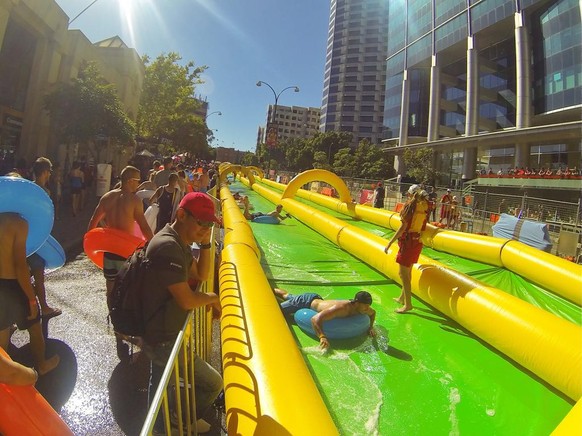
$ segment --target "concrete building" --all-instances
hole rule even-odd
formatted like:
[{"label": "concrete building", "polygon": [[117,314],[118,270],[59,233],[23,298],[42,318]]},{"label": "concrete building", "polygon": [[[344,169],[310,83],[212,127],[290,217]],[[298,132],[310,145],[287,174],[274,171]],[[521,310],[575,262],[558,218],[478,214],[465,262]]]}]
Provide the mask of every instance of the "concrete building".
[{"label": "concrete building", "polygon": [[353,146],[365,138],[374,144],[381,144],[385,93],[385,79],[388,32],[388,6],[391,2],[380,0],[331,0],[331,5],[320,126],[320,131],[345,131],[353,133]]},{"label": "concrete building", "polygon": [[[277,108],[274,120],[278,128],[278,133],[277,137],[279,143],[291,138],[309,138],[319,131],[320,109],[311,107],[287,106],[277,105]],[[258,134],[258,143],[266,143],[266,129],[263,127],[259,127]],[[273,115],[274,105],[269,105],[266,120],[272,120]]]},{"label": "concrete building", "polygon": [[[0,0],[0,161],[7,165],[16,158],[25,158],[29,164],[35,156],[43,155],[65,163],[65,149],[52,138],[49,118],[44,108],[44,98],[59,83],[68,82],[77,76],[80,66],[85,61],[95,61],[105,78],[116,86],[121,101],[130,118],[136,119],[145,70],[140,57],[135,50],[126,46],[121,39],[115,37],[93,44],[78,30],[68,30],[69,18],[53,0]],[[129,158],[131,151],[108,144],[99,144],[107,149],[106,153],[101,155],[102,160],[112,161],[119,167],[123,162],[114,162],[124,156]],[[71,160],[84,151],[68,150]]]},{"label": "concrete building", "polygon": [[216,148],[216,156],[215,160],[219,162],[229,162],[235,164],[240,163],[243,155],[245,155],[243,151],[236,150],[233,148],[228,148],[220,146]]},{"label": "concrete building", "polygon": [[470,0],[407,0],[400,2],[390,2],[388,34],[386,97],[384,105],[384,143],[389,153],[395,154],[395,169],[404,175],[405,171],[401,157],[404,150],[430,147],[435,152],[435,165],[450,181],[474,179],[476,170],[491,168],[495,173],[515,167],[580,167],[582,122],[582,48],[581,5],[579,0]]}]

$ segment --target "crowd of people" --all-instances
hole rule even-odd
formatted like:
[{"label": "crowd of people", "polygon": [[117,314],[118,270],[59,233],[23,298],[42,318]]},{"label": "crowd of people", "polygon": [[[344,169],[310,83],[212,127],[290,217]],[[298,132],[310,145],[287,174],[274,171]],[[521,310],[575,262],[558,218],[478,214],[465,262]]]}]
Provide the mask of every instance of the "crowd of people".
[{"label": "crowd of people", "polygon": [[[206,193],[215,177],[205,167],[197,175],[181,164],[174,166],[172,158],[166,158],[162,162],[154,162],[146,185],[142,184],[140,170],[133,166],[127,166],[121,171],[119,185],[101,197],[88,226],[88,232],[99,225],[117,229],[132,235],[136,221],[148,243],[144,254],[150,266],[143,272],[146,276],[143,282],[147,288],[141,291],[149,297],[143,301],[143,317],[147,320],[141,346],[151,362],[150,379],[148,397],[151,403],[176,339],[186,319],[188,312],[197,307],[210,306],[217,318],[221,310],[218,297],[214,292],[204,293],[197,290],[197,284],[208,279],[210,272],[211,229],[220,220],[216,217],[214,202]],[[195,381],[197,416],[203,416],[222,390],[222,378],[214,368],[198,356],[194,356]],[[112,293],[117,275],[127,260],[114,253],[104,253],[103,271],[106,282],[108,309],[112,310]],[[159,207],[155,229],[150,228],[145,216],[143,201],[136,193],[142,187],[155,188],[154,193],[148,200],[149,205],[156,203]],[[129,350],[121,335],[116,335],[117,356],[123,360],[129,358]],[[210,431],[210,425],[201,417],[196,424],[198,434]],[[193,256],[191,246],[195,242],[200,249],[198,258]],[[155,425],[159,430],[163,427],[161,415]]]},{"label": "crowd of people", "polygon": [[[150,380],[149,398],[152,399],[172,348],[190,309],[203,306],[210,306],[216,316],[220,316],[220,306],[217,294],[198,292],[197,284],[208,279],[210,272],[211,229],[218,221],[213,201],[205,192],[217,182],[214,169],[206,167],[175,165],[170,157],[161,163],[155,161],[144,186],[139,168],[127,166],[120,172],[117,185],[101,197],[88,225],[88,231],[100,225],[132,234],[137,222],[144,237],[148,242],[146,255],[155,267],[147,271],[147,295],[151,295],[144,306],[150,314],[142,349],[152,362]],[[13,362],[0,352],[0,382],[19,385],[30,385],[59,365],[59,355],[46,356],[45,343],[41,320],[60,315],[62,310],[48,306],[44,284],[44,258],[33,254],[27,258],[25,247],[29,229],[26,219],[15,213],[0,213],[0,244],[3,248],[0,252],[0,347],[7,351],[12,333],[17,329],[28,330],[34,367],[30,368]],[[53,201],[56,212],[62,193],[62,173],[47,158],[39,157],[33,164],[30,172],[23,168],[5,175],[12,177],[21,177],[23,173],[46,191]],[[214,368],[196,356],[194,360],[198,417],[202,416],[222,390],[222,378]],[[147,203],[167,203],[167,192],[177,204],[175,210],[160,215],[160,221],[153,232],[145,219],[144,203],[135,193],[144,187],[151,188],[154,193]],[[76,162],[69,173],[73,216],[83,208],[83,191],[91,184],[93,174]],[[111,293],[119,270],[127,261],[114,253],[105,253],[103,265],[108,307],[111,308]],[[128,357],[129,347],[118,338],[117,343],[118,356],[124,360]],[[208,432],[211,426],[201,418],[196,424],[198,433]],[[196,241],[200,254],[195,258],[190,247]]]},{"label": "crowd of people", "polygon": [[477,171],[477,177],[501,177],[524,178],[578,178],[582,176],[582,172],[576,168],[578,167],[569,168],[568,166],[564,167],[560,166],[556,170],[549,167],[532,168],[528,167],[516,167],[512,168],[500,169],[495,173],[491,167],[487,170],[483,169]]}]

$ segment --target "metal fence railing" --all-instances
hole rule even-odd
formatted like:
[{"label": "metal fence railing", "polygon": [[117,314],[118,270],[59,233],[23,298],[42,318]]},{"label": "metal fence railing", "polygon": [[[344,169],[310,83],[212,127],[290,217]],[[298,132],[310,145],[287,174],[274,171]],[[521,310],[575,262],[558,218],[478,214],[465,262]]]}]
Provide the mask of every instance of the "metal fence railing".
[{"label": "metal fence railing", "polygon": [[[580,242],[582,231],[581,202],[568,202],[542,198],[530,197],[526,195],[515,195],[476,191],[473,184],[469,183],[462,189],[452,189],[451,195],[456,196],[459,204],[457,209],[459,218],[455,221],[453,229],[488,235],[492,235],[492,228],[501,213],[508,213],[519,218],[546,223],[553,247],[551,252],[560,256],[558,245],[560,235],[564,232],[576,233],[579,237],[575,257],[580,258],[582,249]],[[372,205],[373,191],[379,180],[347,178],[343,178],[351,194],[353,202]],[[397,183],[391,179],[383,181],[385,191],[384,208],[390,210],[396,210],[398,203],[403,203],[406,199],[406,193],[411,183]],[[435,187],[437,199],[434,221],[439,221],[440,200],[446,191],[447,187]],[[321,193],[324,188],[330,188],[333,196],[333,188],[323,182],[312,182],[308,189]],[[330,193],[330,189],[324,191]]]}]

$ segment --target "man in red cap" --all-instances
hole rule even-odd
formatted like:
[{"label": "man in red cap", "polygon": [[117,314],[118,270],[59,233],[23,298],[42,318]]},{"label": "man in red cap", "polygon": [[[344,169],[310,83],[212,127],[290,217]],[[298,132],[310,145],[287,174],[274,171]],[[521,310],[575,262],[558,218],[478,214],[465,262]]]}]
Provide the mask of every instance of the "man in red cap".
[{"label": "man in red cap", "polygon": [[[146,250],[146,257],[151,265],[146,272],[144,294],[149,297],[143,301],[143,316],[147,321],[144,337],[145,345],[144,350],[152,362],[151,367],[149,397],[151,402],[178,334],[182,328],[189,311],[195,308],[211,305],[217,317],[221,310],[219,298],[215,293],[204,293],[193,290],[189,285],[189,280],[206,281],[210,275],[210,254],[212,230],[214,224],[219,222],[212,199],[206,193],[194,192],[186,195],[180,202],[174,222],[163,227],[151,240]],[[222,378],[216,370],[201,358],[195,356],[195,383],[197,416],[202,416],[222,390]],[[197,423],[197,433],[207,432],[210,428],[206,421],[199,419]],[[191,246],[195,241],[200,248],[200,254],[197,260],[193,258]]]}]

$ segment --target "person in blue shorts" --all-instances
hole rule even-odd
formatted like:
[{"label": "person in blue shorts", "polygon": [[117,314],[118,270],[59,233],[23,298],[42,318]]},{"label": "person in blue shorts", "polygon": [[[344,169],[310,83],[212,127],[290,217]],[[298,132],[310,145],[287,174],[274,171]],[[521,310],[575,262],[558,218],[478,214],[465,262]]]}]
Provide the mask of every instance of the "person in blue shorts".
[{"label": "person in blue shorts", "polygon": [[375,310],[371,308],[372,298],[370,294],[366,291],[358,291],[352,300],[324,300],[319,294],[313,293],[307,293],[294,295],[282,289],[274,288],[274,292],[276,296],[283,300],[280,305],[284,315],[289,316],[301,309],[307,308],[318,312],[311,320],[313,328],[320,340],[320,347],[324,349],[329,348],[329,342],[322,329],[323,322],[331,319],[338,318],[347,317],[358,314],[367,314],[370,318],[370,326],[368,332],[370,336],[375,336],[375,331],[373,327],[376,314]]}]

